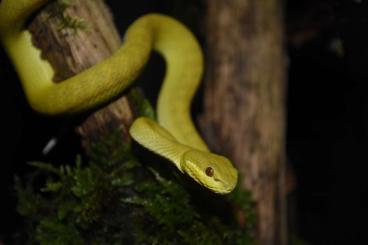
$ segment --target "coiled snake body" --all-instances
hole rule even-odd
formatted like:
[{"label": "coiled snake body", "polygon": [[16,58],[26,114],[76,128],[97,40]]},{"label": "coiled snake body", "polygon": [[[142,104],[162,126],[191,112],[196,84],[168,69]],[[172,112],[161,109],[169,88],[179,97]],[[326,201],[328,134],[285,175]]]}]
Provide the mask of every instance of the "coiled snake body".
[{"label": "coiled snake body", "polygon": [[31,34],[25,29],[24,24],[31,14],[50,0],[1,0],[0,5],[0,39],[12,61],[21,80],[24,91],[32,108],[40,113],[52,115],[71,114],[92,108],[115,97],[123,91],[137,76],[146,63],[152,49],[157,51],[166,59],[167,69],[162,87],[159,96],[157,110],[159,124],[147,118],[137,118],[130,129],[131,136],[139,143],[150,150],[172,161],[179,170],[187,174],[200,184],[217,193],[225,194],[233,190],[237,182],[237,172],[229,160],[224,157],[209,152],[208,148],[194,127],[190,114],[190,106],[192,98],[199,84],[203,68],[203,59],[201,49],[192,33],[184,26],[172,18],[157,14],[146,15],[133,22],[126,32],[123,45],[111,57],[96,65],[60,83],[53,83],[53,71],[49,63],[40,57],[40,51],[33,46],[31,40]]}]

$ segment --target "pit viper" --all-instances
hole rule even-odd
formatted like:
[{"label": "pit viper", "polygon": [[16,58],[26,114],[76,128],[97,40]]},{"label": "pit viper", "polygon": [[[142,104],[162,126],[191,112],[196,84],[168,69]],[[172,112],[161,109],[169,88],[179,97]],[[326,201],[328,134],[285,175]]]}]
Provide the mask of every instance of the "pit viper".
[{"label": "pit viper", "polygon": [[157,103],[157,122],[143,117],[136,119],[129,130],[133,139],[146,148],[171,161],[182,172],[215,193],[224,194],[231,192],[237,184],[237,171],[227,158],[210,152],[206,144],[198,133],[191,119],[190,110],[191,101],[199,85],[203,71],[203,56],[202,51],[194,35],[182,24],[173,18],[159,14],[148,14],[135,20],[126,31],[122,46],[110,57],[96,65],[82,72],[59,83],[53,83],[54,72],[50,64],[41,58],[41,52],[33,46],[30,33],[26,29],[25,24],[32,14],[51,0],[0,0],[0,39],[17,72],[27,99],[33,109],[43,114],[52,115],[64,115],[73,114],[93,108],[112,99],[123,92],[141,72],[153,49],[163,56],[166,62],[166,72]]}]

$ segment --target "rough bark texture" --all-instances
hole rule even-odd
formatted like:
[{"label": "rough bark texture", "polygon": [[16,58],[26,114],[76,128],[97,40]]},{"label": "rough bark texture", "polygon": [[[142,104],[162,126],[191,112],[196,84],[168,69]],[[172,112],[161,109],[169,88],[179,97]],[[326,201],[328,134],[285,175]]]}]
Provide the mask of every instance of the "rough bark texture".
[{"label": "rough bark texture", "polygon": [[[105,4],[103,0],[74,0],[69,4],[65,4],[66,1],[56,1],[49,4],[41,11],[31,23],[29,29],[33,34],[34,40],[34,45],[43,50],[42,56],[51,63],[55,71],[55,82],[65,79],[92,66],[111,55],[120,45],[121,41],[118,33],[114,25],[111,14]],[[75,129],[82,137],[83,145],[88,153],[88,146],[86,142],[95,141],[117,128],[122,129],[124,139],[129,139],[127,130],[132,121],[134,114],[128,99],[123,97],[92,114]]]},{"label": "rough bark texture", "polygon": [[285,119],[284,105],[285,93],[285,64],[283,50],[281,11],[281,1],[273,0],[255,0],[241,1],[209,0],[207,4],[206,34],[208,43],[207,68],[207,75],[205,85],[205,113],[201,121],[201,126],[213,148],[227,155],[232,159],[243,176],[241,185],[251,190],[257,205],[258,220],[257,233],[260,244],[286,244],[286,205],[284,189]]}]

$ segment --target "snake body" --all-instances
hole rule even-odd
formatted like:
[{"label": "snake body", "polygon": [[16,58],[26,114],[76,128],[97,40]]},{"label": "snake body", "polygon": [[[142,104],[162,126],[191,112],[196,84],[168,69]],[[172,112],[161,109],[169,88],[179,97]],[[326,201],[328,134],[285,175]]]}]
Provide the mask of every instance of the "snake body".
[{"label": "snake body", "polygon": [[32,108],[41,113],[49,115],[72,114],[90,109],[117,96],[134,81],[146,63],[152,50],[159,52],[166,61],[166,73],[157,104],[158,123],[147,118],[137,118],[130,129],[130,134],[140,144],[174,163],[179,170],[187,174],[200,184],[217,193],[224,194],[233,190],[237,182],[237,172],[228,159],[210,152],[207,146],[198,133],[191,119],[190,112],[191,101],[199,85],[203,70],[203,58],[201,48],[192,33],[183,25],[170,17],[158,14],[148,14],[138,19],[132,23],[126,32],[123,45],[110,57],[98,64],[78,74],[59,83],[54,83],[52,79],[54,74],[52,68],[48,62],[42,59],[40,51],[32,45],[31,34],[23,27],[29,16],[50,0],[1,0],[0,5],[0,39],[13,63],[22,83],[23,89]]}]

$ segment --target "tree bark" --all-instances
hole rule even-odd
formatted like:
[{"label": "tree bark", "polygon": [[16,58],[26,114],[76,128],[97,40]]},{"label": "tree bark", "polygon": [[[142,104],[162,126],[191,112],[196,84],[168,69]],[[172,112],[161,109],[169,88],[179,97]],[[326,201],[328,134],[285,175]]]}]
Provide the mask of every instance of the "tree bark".
[{"label": "tree bark", "polygon": [[[117,30],[113,22],[111,14],[103,0],[82,0],[66,1],[58,0],[47,5],[34,19],[30,24],[29,29],[33,35],[34,45],[42,50],[42,56],[51,63],[55,72],[54,81],[58,82],[82,71],[96,64],[111,55],[114,51],[120,47],[121,41]],[[97,141],[109,133],[117,128],[121,129],[123,134],[121,139],[130,140],[128,129],[133,120],[134,116],[132,105],[127,97],[123,97],[93,113],[78,126],[77,125],[76,130],[82,137],[82,144],[88,154],[88,147],[87,142],[92,142]]]},{"label": "tree bark", "polygon": [[230,157],[244,177],[241,181],[241,186],[252,191],[253,197],[256,202],[258,219],[257,232],[257,238],[260,244],[286,244],[286,200],[284,188],[285,162],[285,62],[283,50],[283,33],[281,13],[281,2],[276,0],[263,0],[233,1],[209,0],[207,4],[206,35],[208,48],[207,59],[207,72],[205,84],[205,107],[204,114],[201,120],[201,127],[212,148]]}]

